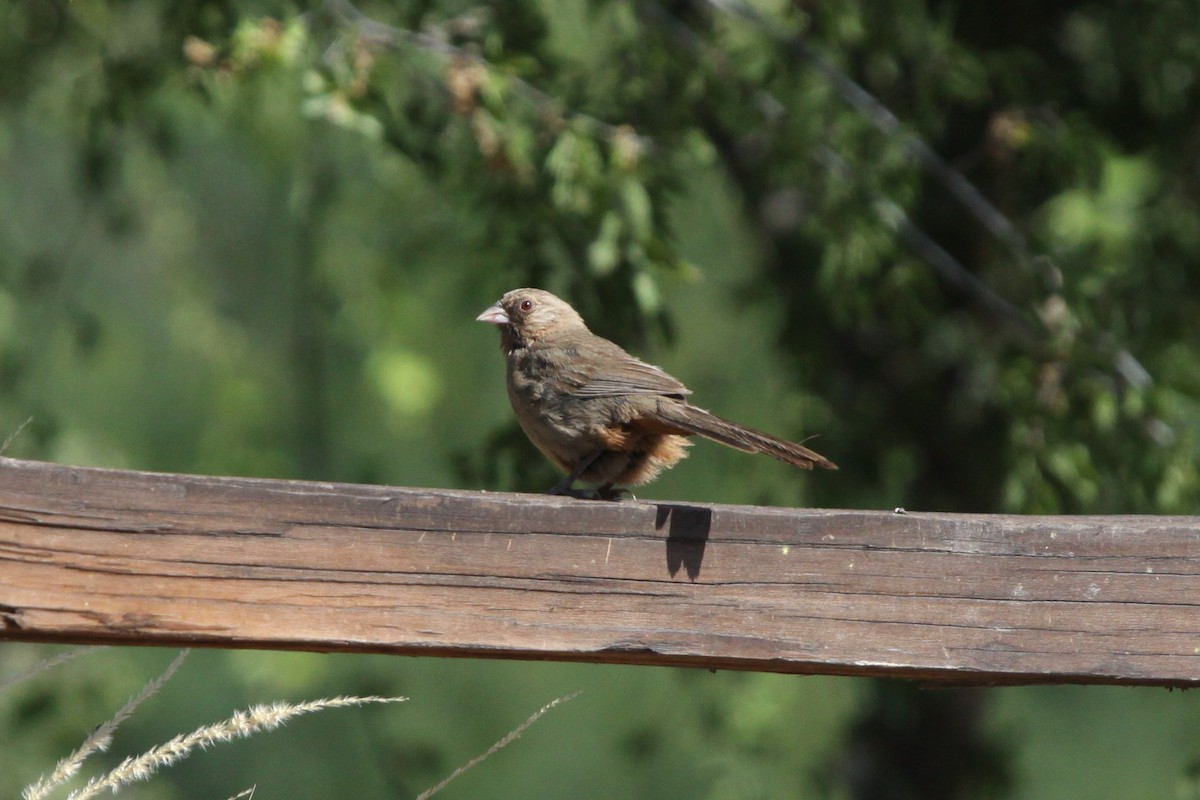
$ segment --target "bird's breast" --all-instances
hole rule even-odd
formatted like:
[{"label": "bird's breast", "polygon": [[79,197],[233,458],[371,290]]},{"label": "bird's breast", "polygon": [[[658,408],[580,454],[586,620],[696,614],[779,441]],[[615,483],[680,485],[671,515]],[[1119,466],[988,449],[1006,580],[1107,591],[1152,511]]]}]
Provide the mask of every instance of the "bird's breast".
[{"label": "bird's breast", "polygon": [[590,446],[614,420],[614,414],[619,415],[620,398],[579,397],[574,392],[586,381],[579,371],[579,365],[570,363],[564,351],[542,352],[526,348],[514,351],[508,358],[507,387],[510,401],[523,428],[536,443],[557,449]]}]

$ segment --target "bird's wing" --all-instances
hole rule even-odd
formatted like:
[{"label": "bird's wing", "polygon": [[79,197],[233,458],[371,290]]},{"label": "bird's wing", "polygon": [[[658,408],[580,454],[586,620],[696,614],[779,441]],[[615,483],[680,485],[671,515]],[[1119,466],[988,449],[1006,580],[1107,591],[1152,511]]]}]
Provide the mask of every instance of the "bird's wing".
[{"label": "bird's wing", "polygon": [[580,355],[586,358],[587,363],[601,365],[586,371],[586,378],[580,381],[573,394],[579,397],[608,397],[634,394],[673,395],[679,396],[692,394],[684,384],[659,367],[648,364],[632,356],[610,341],[593,336],[585,348],[580,348]]}]

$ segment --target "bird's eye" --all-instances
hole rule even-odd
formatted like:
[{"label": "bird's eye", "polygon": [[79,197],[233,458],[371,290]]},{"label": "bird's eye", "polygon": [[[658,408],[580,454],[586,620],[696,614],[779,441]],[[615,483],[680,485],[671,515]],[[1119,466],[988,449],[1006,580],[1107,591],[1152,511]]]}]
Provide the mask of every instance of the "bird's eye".
[{"label": "bird's eye", "polygon": [[527,299],[522,301],[519,305],[519,309],[523,312],[529,312],[532,308],[534,304],[532,300]]}]

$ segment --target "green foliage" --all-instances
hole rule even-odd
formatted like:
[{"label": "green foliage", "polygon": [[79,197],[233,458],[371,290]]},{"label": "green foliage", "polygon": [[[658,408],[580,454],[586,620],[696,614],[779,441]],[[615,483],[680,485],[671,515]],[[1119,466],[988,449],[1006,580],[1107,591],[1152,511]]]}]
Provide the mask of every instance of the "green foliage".
[{"label": "green foliage", "polygon": [[[8,454],[108,466],[538,491],[556,478],[510,420],[493,333],[470,320],[505,289],[535,284],[568,296],[594,328],[680,375],[708,408],[788,437],[806,437],[842,466],[838,474],[797,477],[783,465],[699,444],[693,457],[646,491],[655,496],[700,500],[992,512],[1195,513],[1200,501],[1200,189],[1195,122],[1200,116],[1200,10],[1195,3],[1075,4],[688,2],[465,3],[293,4],[147,0],[119,4],[20,2],[0,6],[0,435],[33,417]],[[844,797],[847,773],[816,764],[854,757],[839,744],[853,727],[841,708],[819,732],[803,716],[826,692],[805,681],[754,675],[717,681],[603,671],[596,683],[629,704],[599,702],[612,716],[571,735],[593,737],[526,769],[625,776],[602,786],[615,795],[794,796],[797,786]],[[486,746],[505,726],[482,726],[447,688],[438,710],[387,746],[418,766],[417,791]],[[544,702],[518,670],[464,664],[454,690],[483,681],[507,723]],[[1013,735],[1017,780],[1072,796],[1021,740]],[[387,662],[361,681],[408,680],[433,691],[444,667]],[[39,712],[56,701],[37,693],[17,702],[43,740],[66,741]],[[1031,701],[1009,717],[1044,731],[1055,714]],[[1196,751],[1178,743],[1169,767],[1183,786]],[[1073,694],[1108,731],[1126,721]],[[241,667],[221,667],[224,691],[239,693]],[[684,709],[643,711],[656,690]],[[888,709],[888,699],[846,690],[852,701]]]}]

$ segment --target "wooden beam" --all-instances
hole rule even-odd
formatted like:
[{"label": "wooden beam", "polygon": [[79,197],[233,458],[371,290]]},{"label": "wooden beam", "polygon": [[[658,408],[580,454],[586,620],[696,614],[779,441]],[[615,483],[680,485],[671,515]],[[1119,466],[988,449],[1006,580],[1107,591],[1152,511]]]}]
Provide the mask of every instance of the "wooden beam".
[{"label": "wooden beam", "polygon": [[80,468],[0,458],[0,639],[57,642],[211,646],[555,660],[917,678],[934,683],[1117,683],[1183,686],[1200,684],[1200,517],[1037,517],[766,508],[649,501],[593,502],[543,496],[164,474]]}]

